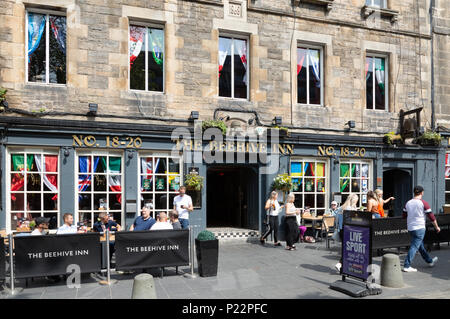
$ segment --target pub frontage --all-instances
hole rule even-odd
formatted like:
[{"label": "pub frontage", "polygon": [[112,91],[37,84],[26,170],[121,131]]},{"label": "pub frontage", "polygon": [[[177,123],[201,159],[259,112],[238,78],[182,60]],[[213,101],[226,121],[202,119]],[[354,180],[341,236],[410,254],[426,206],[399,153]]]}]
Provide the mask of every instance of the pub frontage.
[{"label": "pub frontage", "polygon": [[[75,223],[82,223],[89,227],[95,222],[99,213],[105,209],[122,227],[129,228],[145,203],[152,202],[155,213],[170,211],[179,188],[184,182],[186,174],[194,172],[205,178],[202,190],[193,194],[194,210],[189,217],[196,233],[207,228],[233,228],[259,232],[263,231],[264,204],[269,195],[274,178],[279,174],[288,173],[292,178],[296,207],[309,207],[320,216],[328,209],[333,199],[342,204],[350,193],[358,194],[360,207],[367,203],[366,191],[383,188],[385,198],[392,196],[397,198],[390,207],[385,207],[390,217],[400,216],[404,204],[411,198],[414,185],[419,184],[425,188],[425,198],[431,205],[434,213],[443,213],[446,193],[446,141],[439,147],[414,145],[390,146],[384,144],[382,138],[349,133],[343,135],[291,132],[276,137],[242,136],[220,142],[210,136],[197,134],[193,124],[179,128],[168,125],[157,125],[76,121],[2,117],[0,123],[2,135],[1,156],[1,211],[0,228],[8,232],[29,230],[30,222],[38,216],[50,217],[53,229],[63,224],[63,213],[73,213]],[[275,130],[257,127],[256,131]]]}]

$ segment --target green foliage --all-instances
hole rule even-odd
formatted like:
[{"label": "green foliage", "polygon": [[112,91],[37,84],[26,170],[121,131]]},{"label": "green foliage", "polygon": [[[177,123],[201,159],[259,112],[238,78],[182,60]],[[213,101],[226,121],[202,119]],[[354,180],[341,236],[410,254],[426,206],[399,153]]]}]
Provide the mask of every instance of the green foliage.
[{"label": "green foliage", "polygon": [[227,131],[227,127],[223,121],[217,120],[209,120],[207,121],[203,121],[202,124],[202,130],[204,131],[208,129],[209,128],[217,128],[221,130],[223,135],[226,135]]},{"label": "green foliage", "polygon": [[439,133],[437,133],[430,131],[426,131],[424,134],[417,139],[417,143],[423,145],[433,145],[437,146],[440,145],[443,138],[442,137]]},{"label": "green foliage", "polygon": [[1,88],[0,89],[0,102],[4,101],[6,98],[7,89]]},{"label": "green foliage", "polygon": [[33,229],[34,231],[34,229],[36,226],[36,224],[34,220],[32,220],[31,222],[30,220],[29,227],[32,231]]},{"label": "green foliage", "polygon": [[214,240],[216,239],[215,235],[212,232],[205,230],[201,232],[200,232],[197,237],[198,240],[203,241]]},{"label": "green foliage", "polygon": [[187,189],[193,190],[200,191],[203,187],[204,178],[201,176],[197,174],[189,174],[185,175],[185,180],[184,185],[185,185]]},{"label": "green foliage", "polygon": [[280,190],[285,192],[289,192],[293,186],[292,180],[290,175],[286,173],[282,174],[280,174],[276,177],[275,177],[272,185],[272,189],[275,190]]},{"label": "green foliage", "polygon": [[397,134],[393,133],[395,132],[390,132],[386,134],[385,134],[383,138],[384,143],[390,145],[401,143],[403,142],[401,135]]}]

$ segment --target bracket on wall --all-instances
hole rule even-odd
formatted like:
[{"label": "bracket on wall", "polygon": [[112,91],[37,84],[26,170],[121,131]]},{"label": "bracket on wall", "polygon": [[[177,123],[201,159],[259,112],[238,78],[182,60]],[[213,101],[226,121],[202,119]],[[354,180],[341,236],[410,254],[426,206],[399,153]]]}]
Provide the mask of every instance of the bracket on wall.
[{"label": "bracket on wall", "polygon": [[399,11],[383,8],[368,6],[367,5],[362,8],[362,14],[364,18],[365,19],[366,19],[371,15],[374,13],[379,13],[381,17],[385,17],[390,18],[392,24],[398,21],[398,19]]},{"label": "bracket on wall", "polygon": [[319,5],[325,6],[326,10],[329,11],[333,8],[334,0],[294,0],[294,4],[299,5],[297,4],[303,3],[307,3]]}]

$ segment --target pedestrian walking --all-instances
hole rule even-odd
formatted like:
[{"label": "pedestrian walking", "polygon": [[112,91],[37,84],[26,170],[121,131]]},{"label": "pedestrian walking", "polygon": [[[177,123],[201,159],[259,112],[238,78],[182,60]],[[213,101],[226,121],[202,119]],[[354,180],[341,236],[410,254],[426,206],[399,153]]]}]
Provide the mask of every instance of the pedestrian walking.
[{"label": "pedestrian walking", "polygon": [[430,219],[437,233],[439,233],[440,229],[429,205],[426,201],[422,199],[425,190],[419,185],[414,188],[414,198],[407,202],[403,211],[403,217],[407,219],[407,227],[411,240],[411,244],[406,258],[404,262],[403,272],[415,272],[418,270],[410,266],[413,260],[417,251],[419,251],[422,257],[429,266],[432,267],[436,264],[438,257],[431,258],[431,257],[426,250],[423,244],[423,240],[425,236],[426,226],[426,215]]},{"label": "pedestrian walking", "polygon": [[[341,243],[342,243],[343,239],[343,212],[347,210],[348,211],[356,211],[357,209],[357,204],[359,199],[358,195],[354,194],[350,194],[342,206],[341,206],[336,214],[336,229],[338,230]],[[342,254],[339,261],[335,266],[336,270],[340,273],[342,266]]]},{"label": "pedestrian walking", "polygon": [[274,246],[281,246],[281,244],[278,240],[278,229],[279,221],[278,216],[280,211],[285,205],[281,206],[277,200],[278,193],[276,191],[272,191],[270,197],[266,202],[265,206],[266,214],[266,230],[262,237],[261,235],[260,242],[264,244],[267,237],[273,232]]},{"label": "pedestrian walking", "polygon": [[296,250],[294,243],[297,235],[298,227],[296,216],[300,214],[300,209],[295,207],[294,203],[295,197],[294,193],[290,193],[287,197],[285,209],[286,233],[286,250]]},{"label": "pedestrian walking", "polygon": [[391,197],[385,200],[383,198],[383,191],[380,189],[376,189],[375,192],[376,195],[379,203],[378,210],[382,218],[387,217],[389,217],[384,214],[384,204],[386,204],[392,200],[396,200],[395,199],[394,197]]}]

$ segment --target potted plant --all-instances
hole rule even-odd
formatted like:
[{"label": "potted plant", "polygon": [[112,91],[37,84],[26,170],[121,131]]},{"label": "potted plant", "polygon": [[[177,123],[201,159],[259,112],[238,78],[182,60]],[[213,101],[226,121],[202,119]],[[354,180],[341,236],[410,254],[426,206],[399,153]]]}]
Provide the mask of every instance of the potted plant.
[{"label": "potted plant", "polygon": [[209,277],[217,275],[218,263],[218,241],[213,233],[209,231],[205,230],[200,232],[195,240],[195,244],[199,275],[203,277]]},{"label": "potted plant", "polygon": [[430,131],[426,131],[425,133],[416,139],[417,144],[419,144],[423,146],[438,146],[440,145],[442,140],[442,136],[438,133],[437,133]]},{"label": "potted plant", "polygon": [[403,143],[403,140],[400,134],[395,134],[394,132],[390,132],[386,134],[385,134],[383,138],[384,143],[388,145],[395,145]]},{"label": "potted plant", "polygon": [[203,132],[207,130],[209,128],[217,128],[221,131],[223,135],[226,135],[227,131],[227,127],[225,123],[223,121],[219,120],[210,120],[206,121],[203,121],[202,124],[202,128]]},{"label": "potted plant", "polygon": [[286,173],[282,174],[280,174],[275,177],[272,185],[272,189],[278,191],[282,192],[283,196],[283,203],[285,200],[285,194],[289,192],[292,189],[293,185],[292,180],[290,175]]},{"label": "potted plant", "polygon": [[203,187],[204,179],[205,178],[201,176],[196,173],[191,173],[186,175],[185,176],[185,180],[184,185],[186,186],[187,194],[191,196],[193,201],[193,204],[195,208],[201,208],[201,191]]}]

